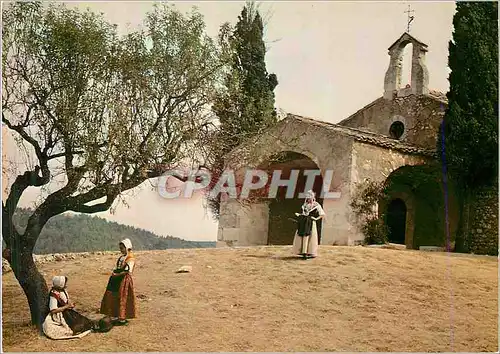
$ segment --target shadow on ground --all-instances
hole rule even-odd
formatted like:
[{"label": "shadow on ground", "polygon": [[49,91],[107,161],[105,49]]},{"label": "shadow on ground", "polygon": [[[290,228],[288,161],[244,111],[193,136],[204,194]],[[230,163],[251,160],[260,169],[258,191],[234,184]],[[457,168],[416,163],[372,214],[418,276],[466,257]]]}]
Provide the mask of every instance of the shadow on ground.
[{"label": "shadow on ground", "polygon": [[273,259],[287,261],[304,261],[304,258],[297,256],[284,256],[266,255],[245,255],[242,257],[252,258],[256,258]]}]

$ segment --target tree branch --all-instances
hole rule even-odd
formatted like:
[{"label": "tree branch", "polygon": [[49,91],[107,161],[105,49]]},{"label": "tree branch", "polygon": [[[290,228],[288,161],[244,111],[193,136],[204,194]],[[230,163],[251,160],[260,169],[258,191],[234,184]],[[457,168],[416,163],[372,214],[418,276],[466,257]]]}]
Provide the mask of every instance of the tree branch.
[{"label": "tree branch", "polygon": [[34,147],[36,155],[40,161],[41,162],[43,158],[42,148],[41,150],[39,143],[27,133],[22,125],[14,125],[7,119],[6,119],[4,114],[2,111],[2,122],[6,124],[8,128],[16,132],[26,141]]},{"label": "tree branch", "polygon": [[117,195],[108,195],[105,202],[89,206],[87,205],[73,205],[68,208],[68,210],[89,214],[100,212],[103,212],[109,209],[116,198]]},{"label": "tree branch", "polygon": [[[67,155],[67,152],[61,152],[49,156],[48,155],[47,160],[52,160],[57,158],[64,157]],[[85,153],[85,151],[81,150],[76,150],[71,152],[72,155],[81,155]],[[108,142],[104,142],[96,145],[97,148],[101,148],[107,146]]]},{"label": "tree branch", "polygon": [[23,193],[28,187],[33,186],[38,187],[47,184],[50,180],[49,176],[39,176],[40,167],[36,166],[34,171],[26,171],[23,175],[19,175],[14,182],[11,187],[9,195],[5,204],[5,208],[6,208],[13,213],[17,207],[19,201]]}]

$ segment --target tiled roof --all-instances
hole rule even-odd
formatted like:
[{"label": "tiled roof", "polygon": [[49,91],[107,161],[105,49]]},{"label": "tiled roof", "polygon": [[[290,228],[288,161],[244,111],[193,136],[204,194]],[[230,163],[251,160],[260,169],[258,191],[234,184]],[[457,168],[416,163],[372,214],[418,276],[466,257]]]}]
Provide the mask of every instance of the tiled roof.
[{"label": "tiled roof", "polygon": [[416,154],[435,157],[436,150],[426,149],[400,141],[391,138],[383,135],[358,129],[342,126],[335,124],[291,114],[289,114],[285,120],[294,120],[328,129],[328,130],[337,132],[345,136],[353,138],[354,140],[369,144],[399,151],[412,154]]}]

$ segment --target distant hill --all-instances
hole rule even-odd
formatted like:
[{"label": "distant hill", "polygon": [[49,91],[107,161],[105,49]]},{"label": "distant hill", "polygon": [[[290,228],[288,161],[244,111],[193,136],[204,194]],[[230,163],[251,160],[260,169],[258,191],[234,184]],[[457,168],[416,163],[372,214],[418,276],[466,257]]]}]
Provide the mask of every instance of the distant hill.
[{"label": "distant hill", "polygon": [[[82,214],[76,214],[70,215],[66,214],[56,216],[50,219],[44,227],[35,247],[34,253],[36,254],[107,251],[117,250],[119,241],[128,237],[132,242],[135,250],[159,250],[179,248],[210,248],[215,247],[216,242],[202,242],[188,241],[171,236],[161,237],[149,231],[109,221],[99,217]],[[32,213],[31,209],[19,208],[14,215],[14,223],[20,232],[24,231],[29,217]]]}]

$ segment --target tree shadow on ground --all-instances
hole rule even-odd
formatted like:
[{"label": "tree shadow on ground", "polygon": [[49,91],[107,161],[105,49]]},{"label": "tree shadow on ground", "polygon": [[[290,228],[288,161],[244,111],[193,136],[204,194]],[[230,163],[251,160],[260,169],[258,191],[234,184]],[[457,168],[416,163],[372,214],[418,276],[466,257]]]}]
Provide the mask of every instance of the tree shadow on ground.
[{"label": "tree shadow on ground", "polygon": [[266,255],[244,255],[244,257],[253,258],[273,259],[287,261],[301,261],[305,260],[301,257],[297,256],[284,256]]}]

